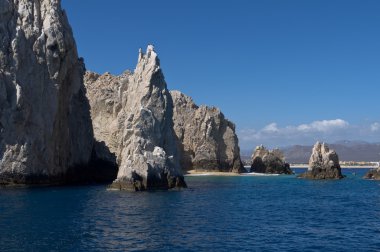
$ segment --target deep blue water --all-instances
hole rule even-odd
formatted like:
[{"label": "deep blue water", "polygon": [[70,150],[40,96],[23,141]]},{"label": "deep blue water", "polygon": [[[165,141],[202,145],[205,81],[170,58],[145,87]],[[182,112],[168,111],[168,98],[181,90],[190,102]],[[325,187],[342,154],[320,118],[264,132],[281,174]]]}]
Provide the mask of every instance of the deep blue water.
[{"label": "deep blue water", "polygon": [[107,191],[105,186],[57,187],[26,189],[0,189],[0,251],[198,251],[380,251],[380,182],[360,179],[365,170],[343,170],[348,177],[339,181],[313,181],[298,179],[293,176],[263,177],[186,177],[190,189],[180,191],[143,193]]}]

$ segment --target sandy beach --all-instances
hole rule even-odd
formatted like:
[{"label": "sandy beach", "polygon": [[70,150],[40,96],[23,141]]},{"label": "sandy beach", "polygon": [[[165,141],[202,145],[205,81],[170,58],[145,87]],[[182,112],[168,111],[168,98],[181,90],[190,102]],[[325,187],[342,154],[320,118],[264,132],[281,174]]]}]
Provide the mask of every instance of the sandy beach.
[{"label": "sandy beach", "polygon": [[[224,172],[210,171],[190,170],[183,176],[241,176],[241,174],[229,172]],[[370,166],[341,166],[341,168],[354,169],[373,169],[378,167]],[[304,164],[297,164],[291,166],[291,169],[304,168],[308,168],[308,166]]]}]

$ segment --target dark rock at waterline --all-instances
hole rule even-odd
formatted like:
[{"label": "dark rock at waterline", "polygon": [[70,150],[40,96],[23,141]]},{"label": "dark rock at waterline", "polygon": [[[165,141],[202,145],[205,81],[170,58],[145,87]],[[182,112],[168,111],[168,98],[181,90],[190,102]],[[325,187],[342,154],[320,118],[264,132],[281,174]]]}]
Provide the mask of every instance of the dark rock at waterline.
[{"label": "dark rock at waterline", "polygon": [[372,169],[365,174],[363,178],[366,179],[380,180],[380,168],[376,168],[378,169]]},{"label": "dark rock at waterline", "polygon": [[171,176],[166,173],[159,174],[159,177],[151,175],[145,178],[134,172],[130,178],[125,178],[116,180],[108,187],[115,190],[138,191],[145,191],[162,190],[166,190],[176,188],[187,188],[185,181],[183,176]]}]

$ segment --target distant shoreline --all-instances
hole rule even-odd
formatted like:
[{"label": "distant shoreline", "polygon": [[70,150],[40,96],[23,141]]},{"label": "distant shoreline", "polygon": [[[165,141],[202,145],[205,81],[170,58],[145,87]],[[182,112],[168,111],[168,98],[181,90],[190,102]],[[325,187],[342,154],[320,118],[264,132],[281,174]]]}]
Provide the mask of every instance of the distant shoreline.
[{"label": "distant shoreline", "polygon": [[[238,173],[228,172],[208,171],[194,170],[189,170],[183,175],[186,176],[232,176],[240,176],[242,175]],[[378,167],[372,166],[341,166],[341,168],[346,169],[373,169]],[[308,165],[306,164],[294,164],[296,165],[291,165],[291,169],[301,169],[308,168]]]},{"label": "distant shoreline", "polygon": [[[376,166],[353,166],[345,165],[341,165],[341,168],[356,169],[370,169],[379,168]],[[308,168],[308,165],[306,164],[291,164],[290,166],[292,169],[297,168]]]}]

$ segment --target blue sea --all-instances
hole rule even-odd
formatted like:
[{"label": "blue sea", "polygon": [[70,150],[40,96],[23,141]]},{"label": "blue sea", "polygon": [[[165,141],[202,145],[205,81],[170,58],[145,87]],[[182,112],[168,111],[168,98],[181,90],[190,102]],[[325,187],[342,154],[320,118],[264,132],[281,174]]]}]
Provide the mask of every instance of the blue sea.
[{"label": "blue sea", "polygon": [[338,181],[314,181],[298,179],[294,176],[253,177],[249,176],[229,177],[186,177],[189,189],[178,191],[132,193],[106,190],[106,185],[67,187],[51,187],[27,189],[0,189],[0,251],[276,251],[380,251],[380,181],[370,181],[361,179],[366,169],[344,169],[345,179]]}]

